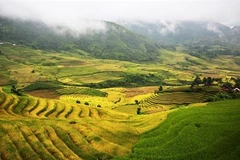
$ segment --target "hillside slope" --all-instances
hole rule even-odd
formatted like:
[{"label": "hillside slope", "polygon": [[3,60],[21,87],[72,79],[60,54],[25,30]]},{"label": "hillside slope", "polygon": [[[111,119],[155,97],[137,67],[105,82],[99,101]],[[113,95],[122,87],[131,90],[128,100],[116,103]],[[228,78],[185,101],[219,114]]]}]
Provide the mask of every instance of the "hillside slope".
[{"label": "hillside slope", "polygon": [[18,160],[25,159],[31,159],[33,160],[40,159],[110,159],[116,156],[122,156],[130,153],[132,146],[138,139],[140,134],[145,131],[151,129],[157,125],[166,117],[166,113],[159,113],[151,115],[138,117],[137,115],[131,116],[127,114],[115,112],[111,110],[83,105],[84,104],[67,103],[57,100],[46,99],[27,96],[17,96],[13,94],[8,94],[2,91],[0,87],[0,136],[1,140],[0,153],[0,159],[14,159]]},{"label": "hillside slope", "polygon": [[49,26],[42,22],[34,21],[25,21],[17,19],[14,20],[0,17],[0,41],[6,42],[10,42],[24,45],[32,47],[36,49],[49,50],[59,51],[61,50],[70,51],[74,51],[82,54],[82,52],[76,50],[79,49],[88,52],[91,56],[99,58],[110,59],[114,59],[132,61],[150,61],[156,59],[158,55],[158,49],[159,47],[150,40],[144,37],[137,35],[123,27],[114,23],[110,22],[103,22],[107,30],[101,32],[89,31],[89,33],[79,34],[75,31],[68,27],[64,26]]},{"label": "hillside slope", "polygon": [[236,160],[240,158],[240,140],[239,136],[240,132],[240,115],[239,100],[231,100],[222,102],[210,103],[203,107],[186,108],[180,109],[170,114],[167,119],[156,128],[143,134],[140,139],[135,145],[132,154],[127,159],[154,159],[173,160],[196,159],[202,160],[211,159],[229,159]]}]

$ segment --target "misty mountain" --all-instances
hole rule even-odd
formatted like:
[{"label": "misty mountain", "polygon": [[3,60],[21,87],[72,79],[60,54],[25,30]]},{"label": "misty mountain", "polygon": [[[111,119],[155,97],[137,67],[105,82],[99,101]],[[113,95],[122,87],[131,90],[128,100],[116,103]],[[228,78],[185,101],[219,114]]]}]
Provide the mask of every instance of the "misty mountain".
[{"label": "misty mountain", "polygon": [[158,55],[158,50],[159,46],[154,43],[149,39],[145,37],[138,35],[119,25],[111,22],[103,22],[106,28],[102,31],[98,31],[89,29],[83,34],[77,33],[77,31],[63,25],[53,26],[49,26],[42,22],[36,21],[25,21],[17,19],[11,19],[0,17],[0,41],[9,42],[28,46],[36,49],[49,50],[59,51],[61,50],[66,51],[79,49],[88,52],[90,56],[106,59],[114,59],[132,61],[150,61],[156,59]]},{"label": "misty mountain", "polygon": [[231,28],[222,24],[215,22],[205,22],[189,21],[173,22],[165,21],[152,23],[139,21],[134,23],[128,22],[121,22],[121,24],[133,32],[141,35],[150,37],[154,40],[167,44],[184,44],[199,43],[203,45],[224,45],[228,44],[235,45],[240,45],[240,30],[238,26]]}]

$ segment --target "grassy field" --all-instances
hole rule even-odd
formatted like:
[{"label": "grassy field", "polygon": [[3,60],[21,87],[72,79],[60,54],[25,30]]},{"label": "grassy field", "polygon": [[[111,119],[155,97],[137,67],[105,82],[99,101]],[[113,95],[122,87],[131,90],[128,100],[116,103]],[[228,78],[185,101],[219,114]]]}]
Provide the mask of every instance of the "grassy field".
[{"label": "grassy field", "polygon": [[195,107],[180,109],[168,115],[168,118],[157,127],[143,134],[138,142],[134,146],[133,153],[125,159],[177,159],[175,160],[185,159],[240,159],[240,140],[239,136],[240,132],[239,128],[240,128],[240,100],[232,100],[228,101],[211,103],[203,107]]},{"label": "grassy field", "polygon": [[202,77],[224,77],[227,75],[237,77],[240,66],[235,63],[234,58],[227,56],[218,56],[210,61],[204,60],[178,51],[174,51],[161,50],[159,54],[159,59],[152,63],[141,63],[143,64],[114,60],[106,60],[94,59],[85,55],[81,55],[77,53],[61,52],[57,53],[53,52],[47,52],[33,49],[21,46],[14,46],[6,44],[0,46],[1,51],[0,58],[1,63],[0,65],[1,85],[17,83],[18,87],[25,87],[30,84],[37,81],[56,81],[72,85],[80,85],[92,83],[100,83],[109,80],[116,81],[125,77],[125,76],[138,74],[145,75],[152,75],[154,81],[154,77],[160,78],[163,84],[168,84],[169,86],[180,85],[184,82],[189,83],[193,80],[196,74],[202,75]]}]

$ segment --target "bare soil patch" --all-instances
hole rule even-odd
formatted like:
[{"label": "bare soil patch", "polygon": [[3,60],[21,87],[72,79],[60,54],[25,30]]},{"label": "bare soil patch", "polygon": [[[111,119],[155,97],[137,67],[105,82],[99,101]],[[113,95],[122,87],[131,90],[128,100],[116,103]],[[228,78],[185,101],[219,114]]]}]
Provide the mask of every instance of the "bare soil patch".
[{"label": "bare soil patch", "polygon": [[6,79],[1,79],[1,76],[0,79],[0,85],[7,85],[9,81]]},{"label": "bare soil patch", "polygon": [[150,93],[154,93],[155,90],[158,90],[158,87],[156,86],[147,86],[149,87],[144,87],[132,88],[128,88],[124,89],[124,94],[125,92],[127,98],[132,97],[139,95],[147,94]]},{"label": "bare soil patch", "polygon": [[58,64],[62,65],[67,66],[78,66],[83,65],[86,63],[83,61],[76,60],[73,60],[69,61],[61,62]]},{"label": "bare soil patch", "polygon": [[31,91],[27,93],[33,96],[42,98],[55,99],[59,99],[60,95],[60,94],[53,90],[34,90],[36,91]]}]

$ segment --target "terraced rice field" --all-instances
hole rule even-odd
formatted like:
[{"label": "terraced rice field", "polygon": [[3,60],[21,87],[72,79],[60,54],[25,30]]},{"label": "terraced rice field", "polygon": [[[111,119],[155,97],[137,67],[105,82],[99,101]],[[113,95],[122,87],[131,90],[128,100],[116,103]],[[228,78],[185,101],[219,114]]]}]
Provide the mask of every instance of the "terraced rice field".
[{"label": "terraced rice field", "polygon": [[[17,96],[13,94],[7,94],[0,89],[0,137],[1,141],[0,150],[0,159],[33,159],[110,159],[114,158],[119,159],[204,159],[239,159],[240,129],[240,101],[238,100],[206,104],[199,108],[200,104],[192,105],[182,108],[173,110],[169,110],[165,104],[176,102],[174,104],[192,103],[202,101],[205,95],[197,93],[174,92],[155,95],[150,96],[141,101],[142,111],[149,114],[138,115],[125,112],[119,112],[117,107],[116,111],[109,108],[102,107],[100,108],[95,105],[85,105],[82,101],[79,105],[75,101],[81,97],[90,98],[92,96],[80,95],[67,95],[62,97],[58,100],[39,98],[28,96]],[[103,103],[108,97],[94,97],[99,99]],[[122,110],[127,110],[130,105],[126,105]]]},{"label": "terraced rice field", "polygon": [[142,107],[160,106],[163,105],[176,105],[187,104],[203,102],[210,96],[212,95],[212,93],[208,93],[202,92],[204,93],[198,92],[199,93],[193,92],[169,92],[171,93],[166,92],[166,93],[153,94],[147,98],[146,98],[140,102]]},{"label": "terraced rice field", "polygon": [[[1,109],[3,109],[2,111],[7,113],[11,115],[31,117],[47,118],[51,116],[55,112],[58,114],[55,114],[54,118],[65,118],[70,115],[73,111],[76,112],[80,112],[81,108],[85,107],[83,106],[73,106],[69,105],[66,103],[57,103],[57,101],[48,100],[39,98],[38,99],[26,97],[18,97],[14,95],[10,95],[12,96],[7,96],[3,101]],[[77,118],[79,117],[74,117]]]},{"label": "terraced rice field", "polygon": [[82,104],[83,107],[85,103],[88,103],[88,106],[97,107],[99,105],[101,105],[101,107],[106,108],[111,107],[115,105],[114,102],[109,101],[108,98],[104,97],[95,97],[86,95],[75,94],[71,95],[66,95],[60,96],[60,100],[63,102],[77,103],[75,102],[78,101]]},{"label": "terraced rice field", "polygon": [[187,108],[180,109],[170,114],[167,119],[154,129],[143,134],[140,139],[135,145],[132,154],[125,159],[149,159],[176,160],[195,159],[204,160],[209,159],[235,160],[240,159],[240,100],[232,100],[228,101],[211,103],[203,107],[196,107],[185,109]]},{"label": "terraced rice field", "polygon": [[110,159],[116,156],[122,156],[131,153],[131,149],[133,145],[138,139],[141,133],[142,133],[157,126],[162,120],[166,118],[166,113],[159,113],[148,116],[133,116],[126,114],[116,112],[102,108],[88,106],[81,104],[72,103],[55,100],[31,97],[29,96],[17,96],[13,94],[7,94],[0,91],[0,137],[1,141],[0,150],[0,159],[31,159],[33,160],[40,159]]}]

